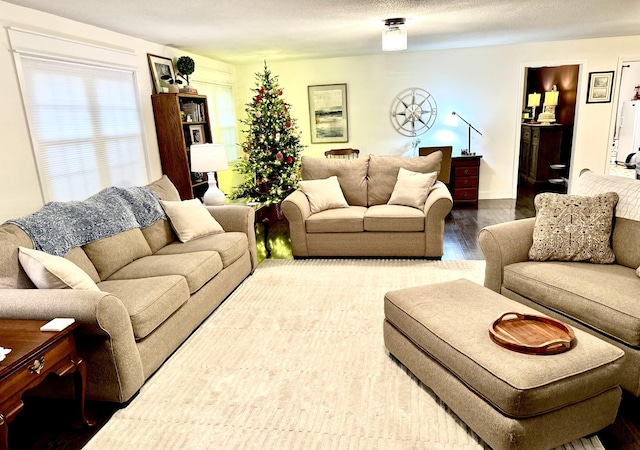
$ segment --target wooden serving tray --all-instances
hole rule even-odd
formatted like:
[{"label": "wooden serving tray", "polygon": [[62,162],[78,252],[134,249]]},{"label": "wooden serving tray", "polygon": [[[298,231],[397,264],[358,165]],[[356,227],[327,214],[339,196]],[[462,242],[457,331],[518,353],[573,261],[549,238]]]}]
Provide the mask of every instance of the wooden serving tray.
[{"label": "wooden serving tray", "polygon": [[[499,345],[517,352],[533,354],[556,354],[569,350],[575,338],[573,328],[557,320],[547,317],[530,314],[523,314],[515,312],[505,312],[493,321],[489,329],[490,338]],[[507,316],[515,316],[510,318]]]}]

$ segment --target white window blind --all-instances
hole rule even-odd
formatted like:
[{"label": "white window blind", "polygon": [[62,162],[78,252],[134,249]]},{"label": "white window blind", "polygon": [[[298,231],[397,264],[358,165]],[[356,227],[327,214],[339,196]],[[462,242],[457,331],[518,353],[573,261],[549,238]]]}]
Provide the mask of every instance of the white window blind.
[{"label": "white window blind", "polygon": [[214,143],[220,143],[224,145],[227,158],[229,162],[238,160],[237,129],[233,95],[231,86],[213,84],[204,82],[194,82],[199,94],[206,95],[208,100],[209,114]]},{"label": "white window blind", "polygon": [[135,73],[132,69],[121,69],[35,56],[20,55],[21,72],[21,85],[28,117],[37,165],[45,201],[57,201],[80,200],[94,194],[104,187],[114,185],[122,187],[145,184],[148,180],[148,170],[144,144]]}]

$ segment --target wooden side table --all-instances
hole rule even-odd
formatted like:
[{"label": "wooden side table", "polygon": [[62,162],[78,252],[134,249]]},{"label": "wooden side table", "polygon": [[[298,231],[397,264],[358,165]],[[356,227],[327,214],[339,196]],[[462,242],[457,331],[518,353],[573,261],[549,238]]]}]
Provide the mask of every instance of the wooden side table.
[{"label": "wooden side table", "polygon": [[12,349],[5,359],[0,362],[0,449],[8,449],[8,426],[22,409],[24,405],[21,398],[24,392],[40,384],[48,374],[55,373],[61,377],[74,372],[76,396],[84,425],[91,427],[96,422],[86,419],[85,412],[86,364],[77,354],[73,330],[79,326],[77,322],[59,332],[41,332],[39,328],[48,321],[30,320],[12,320],[0,319],[0,346]]},{"label": "wooden side table", "polygon": [[465,205],[473,205],[477,207],[478,201],[479,172],[481,155],[474,155],[470,156],[464,155],[453,157],[451,163],[451,173],[449,187],[453,197],[454,206]]}]

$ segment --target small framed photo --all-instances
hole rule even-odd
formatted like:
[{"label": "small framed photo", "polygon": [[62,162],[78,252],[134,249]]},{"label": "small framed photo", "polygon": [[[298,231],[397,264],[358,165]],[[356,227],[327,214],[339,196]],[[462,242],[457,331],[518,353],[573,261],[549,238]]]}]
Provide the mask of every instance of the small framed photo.
[{"label": "small framed photo", "polygon": [[174,81],[176,77],[172,60],[164,57],[150,54],[147,54],[151,75],[153,80],[155,93],[161,93],[165,92],[169,85],[168,80],[162,80],[161,77],[167,75],[171,76]]},{"label": "small framed photo", "polygon": [[204,126],[201,124],[199,125],[190,125],[189,128],[190,139],[192,144],[202,144],[206,143],[206,139]]},{"label": "small framed photo", "polygon": [[589,72],[589,80],[587,96],[587,103],[607,103],[611,102],[612,98],[614,71],[609,71],[605,72]]},{"label": "small framed photo", "polygon": [[347,89],[346,84],[316,85],[308,87],[309,107],[311,131],[311,143],[329,143],[348,142],[348,122],[347,99]]}]

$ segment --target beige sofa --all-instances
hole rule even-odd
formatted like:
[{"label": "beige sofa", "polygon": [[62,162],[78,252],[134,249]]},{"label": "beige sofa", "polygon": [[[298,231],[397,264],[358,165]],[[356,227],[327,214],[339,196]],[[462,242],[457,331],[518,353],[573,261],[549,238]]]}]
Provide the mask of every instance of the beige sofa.
[{"label": "beige sofa", "polygon": [[[87,363],[87,398],[115,402],[126,402],[178,347],[257,266],[254,227],[254,211],[246,206],[206,207],[225,231],[199,237],[184,243],[177,240],[168,220],[162,218],[142,229],[136,228],[71,249],[65,258],[81,268],[95,283],[100,290],[58,289],[36,289],[19,262],[19,246],[33,248],[33,241],[20,226],[7,223],[0,226],[0,317],[12,319],[50,319],[56,317],[74,317],[80,324],[76,338],[79,353]],[[42,387],[41,395],[72,396],[72,384],[66,377],[53,378]],[[163,200],[180,201],[179,194],[167,177],[163,177],[149,186]]]},{"label": "beige sofa", "polygon": [[485,286],[523,304],[582,329],[615,345],[624,350],[622,387],[635,396],[640,396],[640,285],[640,277],[635,273],[640,264],[640,181],[619,177],[595,174],[584,170],[571,194],[590,196],[612,192],[618,193],[619,199],[614,211],[615,216],[611,236],[611,247],[615,256],[615,262],[610,264],[596,264],[588,262],[544,261],[529,260],[529,251],[532,246],[535,218],[519,220],[487,227],[479,232],[479,243],[486,259]]},{"label": "beige sofa", "polygon": [[294,257],[414,257],[440,258],[443,254],[444,224],[445,218],[452,208],[452,198],[445,184],[438,179],[430,189],[425,202],[419,208],[395,204],[388,204],[397,181],[400,168],[419,173],[441,172],[442,151],[430,155],[411,158],[372,155],[349,160],[303,157],[301,163],[302,180],[320,180],[336,176],[348,207],[330,209],[312,214],[308,197],[299,188],[282,201],[282,210],[289,223],[292,250]]}]

